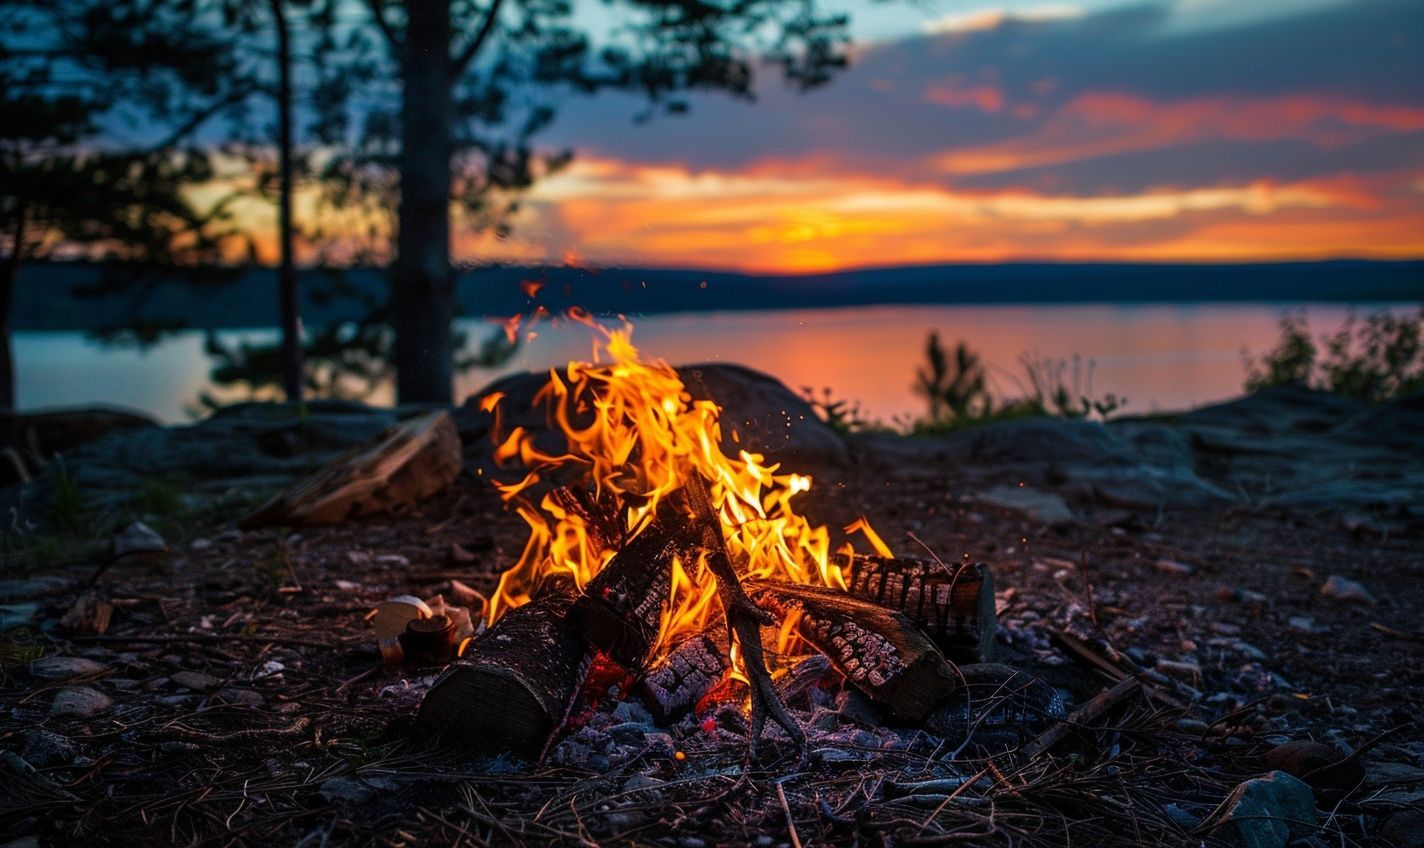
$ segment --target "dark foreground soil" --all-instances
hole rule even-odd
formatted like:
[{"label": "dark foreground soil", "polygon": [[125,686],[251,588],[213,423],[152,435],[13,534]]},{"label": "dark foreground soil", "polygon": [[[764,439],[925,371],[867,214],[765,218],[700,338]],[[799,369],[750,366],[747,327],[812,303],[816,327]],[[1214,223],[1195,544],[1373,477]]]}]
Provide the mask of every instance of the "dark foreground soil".
[{"label": "dark foreground soil", "polygon": [[[845,765],[799,762],[787,746],[772,744],[761,762],[745,764],[735,748],[711,746],[676,757],[642,756],[600,773],[471,756],[424,736],[411,721],[429,674],[380,667],[362,615],[392,593],[434,594],[455,578],[485,592],[523,547],[524,527],[485,484],[468,479],[405,516],[310,530],[238,532],[227,515],[193,519],[170,539],[176,554],[164,563],[108,568],[86,561],[47,567],[37,593],[41,620],[56,619],[91,581],[117,606],[105,637],[65,639],[44,626],[7,633],[0,725],[0,832],[22,844],[643,844],[683,846],[817,844],[1196,844],[1209,837],[1163,811],[1172,804],[1201,813],[1240,779],[1262,771],[1260,755],[1279,740],[1312,738],[1355,748],[1387,733],[1365,754],[1366,780],[1322,800],[1323,818],[1309,844],[1369,844],[1382,816],[1419,801],[1424,789],[1424,647],[1417,618],[1424,607],[1424,540],[1417,534],[1362,538],[1337,523],[1231,508],[1135,515],[1103,509],[1052,527],[974,502],[954,473],[895,475],[869,467],[821,476],[803,504],[814,520],[838,527],[865,513],[904,554],[919,549],[907,531],[945,558],[965,556],[994,564],[1009,658],[1057,656],[1089,693],[1106,684],[1078,661],[1041,642],[1047,624],[1086,636],[1102,651],[1151,669],[1164,659],[1172,681],[1157,687],[1188,710],[1141,698],[1097,731],[1078,735],[1052,756],[1028,762],[1012,753],[964,763],[976,787],[931,806],[908,801],[888,787],[926,772],[926,761],[891,752]],[[55,694],[80,684],[113,701],[91,718],[51,716]],[[96,662],[79,680],[36,679],[28,663],[42,653],[87,658]],[[1320,593],[1330,574],[1356,579],[1373,591],[1378,603],[1346,603]]]}]

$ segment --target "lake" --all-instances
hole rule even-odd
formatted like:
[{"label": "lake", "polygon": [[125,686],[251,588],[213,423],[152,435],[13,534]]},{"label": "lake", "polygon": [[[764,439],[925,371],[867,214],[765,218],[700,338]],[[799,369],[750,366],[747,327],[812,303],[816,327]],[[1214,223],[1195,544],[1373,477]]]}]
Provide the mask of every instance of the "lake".
[{"label": "lake", "polygon": [[[1244,375],[1243,351],[1263,352],[1275,344],[1280,316],[1304,309],[1316,334],[1339,328],[1349,310],[1334,304],[1188,305],[899,306],[655,315],[636,320],[634,342],[646,355],[675,363],[724,362],[744,364],[776,376],[793,389],[829,387],[834,398],[858,401],[865,415],[888,422],[921,414],[925,403],[913,393],[914,373],[924,360],[927,335],[937,330],[947,346],[963,339],[991,365],[992,378],[1003,395],[1019,394],[1024,378],[1018,361],[1025,352],[1056,358],[1091,360],[1093,392],[1127,397],[1126,414],[1183,409],[1239,395]],[[14,338],[20,409],[104,403],[139,410],[171,423],[191,420],[190,407],[208,383],[209,362],[200,332],[183,333],[145,351],[108,348],[77,332],[17,332]],[[495,371],[474,371],[459,378],[456,397],[463,398],[504,373],[548,367],[590,355],[590,331],[576,324],[541,325],[511,363]],[[224,339],[273,337],[273,330],[223,332]],[[473,320],[464,324],[475,343],[491,330]],[[371,401],[390,404],[388,388]]]}]

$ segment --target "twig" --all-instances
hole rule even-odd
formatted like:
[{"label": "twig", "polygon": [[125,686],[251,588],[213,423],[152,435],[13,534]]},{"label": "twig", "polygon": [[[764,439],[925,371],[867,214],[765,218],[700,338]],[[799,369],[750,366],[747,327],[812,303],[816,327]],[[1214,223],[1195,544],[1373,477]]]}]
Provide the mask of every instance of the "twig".
[{"label": "twig", "polygon": [[1040,755],[1060,742],[1072,729],[1084,726],[1093,721],[1140,690],[1143,686],[1136,678],[1128,677],[1094,697],[1036,738],[1023,748],[1023,753],[1030,758]]},{"label": "twig", "polygon": [[801,843],[787,799],[784,789],[784,784],[779,781],[776,783],[779,800],[786,819],[790,840],[793,848],[802,848]]}]

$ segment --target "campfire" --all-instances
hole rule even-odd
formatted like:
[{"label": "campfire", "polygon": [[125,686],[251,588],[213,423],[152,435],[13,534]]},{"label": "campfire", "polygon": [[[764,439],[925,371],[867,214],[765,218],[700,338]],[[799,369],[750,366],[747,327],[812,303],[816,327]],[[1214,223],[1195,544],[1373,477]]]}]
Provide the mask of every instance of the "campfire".
[{"label": "campfire", "polygon": [[849,542],[832,551],[831,532],[797,512],[796,497],[812,488],[812,478],[783,469],[741,446],[736,430],[726,432],[717,403],[697,399],[676,370],[662,361],[643,361],[626,328],[599,331],[593,362],[574,362],[554,373],[534,401],[546,414],[558,444],[521,427],[500,432],[501,393],[486,396],[483,409],[495,415],[496,462],[519,478],[494,484],[530,528],[520,559],[504,572],[488,605],[486,632],[461,646],[460,657],[433,686],[420,708],[421,722],[481,748],[541,757],[591,681],[616,680],[620,695],[633,688],[659,722],[673,721],[711,698],[743,704],[750,712],[749,747],[755,752],[768,718],[796,743],[804,731],[783,705],[777,682],[816,654],[830,661],[813,664],[869,697],[891,722],[919,724],[966,683],[957,666],[985,662],[992,651],[995,620],[992,578],[985,564],[896,557],[863,517],[844,529],[861,535],[875,553],[858,553]]}]

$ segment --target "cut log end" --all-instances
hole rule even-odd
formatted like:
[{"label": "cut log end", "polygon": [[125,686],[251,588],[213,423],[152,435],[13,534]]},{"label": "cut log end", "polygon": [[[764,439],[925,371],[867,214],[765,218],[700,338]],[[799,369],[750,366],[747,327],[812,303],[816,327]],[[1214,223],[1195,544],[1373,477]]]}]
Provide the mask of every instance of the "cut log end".
[{"label": "cut log end", "polygon": [[831,660],[848,681],[886,708],[891,718],[908,723],[919,723],[958,686],[956,674],[935,646],[905,615],[832,589],[759,581],[746,584],[753,597],[781,616],[799,613],[796,631]]},{"label": "cut log end", "polygon": [[958,664],[982,663],[993,659],[997,623],[992,572],[986,563],[947,565],[932,561],[858,554],[852,558],[846,573],[849,594],[904,614],[933,641],[947,659]]}]

